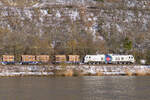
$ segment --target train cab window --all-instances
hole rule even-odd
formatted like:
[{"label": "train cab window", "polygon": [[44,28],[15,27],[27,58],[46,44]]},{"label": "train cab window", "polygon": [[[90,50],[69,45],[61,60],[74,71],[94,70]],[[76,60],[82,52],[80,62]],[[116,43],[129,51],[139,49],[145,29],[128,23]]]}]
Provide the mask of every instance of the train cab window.
[{"label": "train cab window", "polygon": [[122,60],[124,60],[123,56],[121,59]]}]

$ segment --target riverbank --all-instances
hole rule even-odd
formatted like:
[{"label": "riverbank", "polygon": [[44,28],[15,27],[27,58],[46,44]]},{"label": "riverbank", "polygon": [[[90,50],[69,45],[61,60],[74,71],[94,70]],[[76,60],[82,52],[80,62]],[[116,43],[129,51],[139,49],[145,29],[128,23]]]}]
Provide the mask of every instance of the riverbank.
[{"label": "riverbank", "polygon": [[59,65],[27,65],[21,66],[23,65],[4,65],[6,66],[0,65],[0,77],[5,77],[22,76],[105,76],[122,75],[126,75],[131,76],[136,75],[141,76],[150,75],[150,66],[146,65],[65,65],[67,66]]}]

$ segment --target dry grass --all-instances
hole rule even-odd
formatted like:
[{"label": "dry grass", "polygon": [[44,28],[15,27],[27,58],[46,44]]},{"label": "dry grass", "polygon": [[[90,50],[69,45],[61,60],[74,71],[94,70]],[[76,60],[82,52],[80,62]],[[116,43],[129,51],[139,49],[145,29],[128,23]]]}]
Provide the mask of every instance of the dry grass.
[{"label": "dry grass", "polygon": [[70,77],[74,75],[74,74],[73,70],[59,70],[58,72],[58,70],[54,72],[55,76],[70,76]]},{"label": "dry grass", "polygon": [[136,75],[139,76],[143,76],[147,75],[147,72],[144,70],[139,70],[141,69],[137,70],[136,71]]},{"label": "dry grass", "polygon": [[99,71],[99,72],[96,73],[96,76],[103,76],[103,73]]},{"label": "dry grass", "polygon": [[147,72],[146,72],[149,77],[150,75],[150,69],[147,69]]},{"label": "dry grass", "polygon": [[74,73],[73,70],[69,70],[64,72],[64,76],[71,76],[69,77],[73,76]]},{"label": "dry grass", "polygon": [[126,74],[126,75],[131,76],[133,75],[133,72],[132,72],[128,69],[125,70]]},{"label": "dry grass", "polygon": [[81,72],[83,71],[80,71],[74,70],[73,72],[73,76],[83,76],[85,75]]}]

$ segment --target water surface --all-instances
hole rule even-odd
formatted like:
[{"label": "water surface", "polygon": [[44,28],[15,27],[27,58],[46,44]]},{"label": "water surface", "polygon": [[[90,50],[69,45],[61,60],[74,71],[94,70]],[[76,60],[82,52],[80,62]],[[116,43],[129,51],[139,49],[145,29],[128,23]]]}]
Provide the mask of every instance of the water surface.
[{"label": "water surface", "polygon": [[7,78],[1,78],[0,81],[0,100],[149,100],[150,98],[150,77],[146,76],[147,77],[139,77],[131,76],[133,77],[123,76],[105,76],[99,77],[91,76],[89,77],[27,77]]}]

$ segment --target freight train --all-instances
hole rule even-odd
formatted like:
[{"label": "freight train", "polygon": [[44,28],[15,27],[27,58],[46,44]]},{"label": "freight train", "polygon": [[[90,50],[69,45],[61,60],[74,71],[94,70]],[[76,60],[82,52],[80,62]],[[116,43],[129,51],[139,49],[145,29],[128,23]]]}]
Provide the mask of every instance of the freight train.
[{"label": "freight train", "polygon": [[46,55],[23,55],[22,54],[21,59],[18,63],[18,61],[15,61],[15,56],[13,55],[4,55],[3,54],[1,63],[4,65],[9,64],[51,64],[49,63],[54,64],[66,63],[73,64],[134,64],[135,62],[134,56],[132,55],[124,55],[108,54],[99,54],[97,55],[85,55],[83,58],[83,60],[79,60],[81,59],[80,55],[56,55],[52,56]]}]

